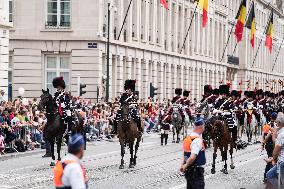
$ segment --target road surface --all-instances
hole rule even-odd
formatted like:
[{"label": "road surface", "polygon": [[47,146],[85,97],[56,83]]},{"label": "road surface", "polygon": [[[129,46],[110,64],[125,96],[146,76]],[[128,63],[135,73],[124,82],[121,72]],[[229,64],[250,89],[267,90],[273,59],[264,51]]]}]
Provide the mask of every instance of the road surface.
[{"label": "road surface", "polygon": [[[90,178],[89,183],[89,189],[104,189],[183,189],[186,187],[184,177],[180,175],[178,170],[180,165],[182,150],[182,144],[169,143],[167,146],[160,146],[159,134],[145,134],[144,140],[139,149],[137,166],[133,169],[128,169],[129,157],[129,153],[127,148],[126,163],[126,167],[123,171],[118,169],[120,161],[120,147],[118,142],[99,141],[88,143],[87,150],[83,159],[83,163],[87,170],[87,174]],[[234,153],[234,160],[236,167],[234,170],[228,169],[229,174],[225,175],[220,172],[223,164],[220,160],[220,153],[218,153],[216,169],[216,174],[212,175],[210,172],[212,161],[212,149],[206,150],[207,162],[205,172],[206,189],[229,189],[252,188],[262,188],[263,173],[265,166],[263,159],[265,158],[265,152],[261,152],[259,143],[258,145],[249,145],[245,150],[241,150]],[[52,184],[52,170],[49,165],[51,159],[44,159],[40,157],[44,154],[37,153],[22,157],[13,158],[0,161],[0,188],[4,189],[8,188],[13,189],[48,189],[54,188]]]}]

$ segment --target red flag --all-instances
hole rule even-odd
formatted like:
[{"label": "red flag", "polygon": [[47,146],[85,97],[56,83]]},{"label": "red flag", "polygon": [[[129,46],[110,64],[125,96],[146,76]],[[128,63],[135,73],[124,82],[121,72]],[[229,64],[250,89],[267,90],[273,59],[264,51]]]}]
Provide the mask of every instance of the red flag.
[{"label": "red flag", "polygon": [[160,0],[160,2],[167,10],[168,8],[168,4],[166,0]]}]

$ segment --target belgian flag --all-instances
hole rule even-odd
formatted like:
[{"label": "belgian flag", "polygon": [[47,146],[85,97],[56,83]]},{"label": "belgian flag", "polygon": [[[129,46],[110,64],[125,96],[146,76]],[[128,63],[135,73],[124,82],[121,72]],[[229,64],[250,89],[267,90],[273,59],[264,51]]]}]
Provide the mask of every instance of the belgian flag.
[{"label": "belgian flag", "polygon": [[160,2],[164,7],[164,8],[168,9],[168,4],[166,0],[160,0]]},{"label": "belgian flag", "polygon": [[254,1],[252,1],[251,12],[250,10],[249,16],[248,18],[245,26],[249,29],[251,30],[250,35],[250,41],[253,48],[254,48],[255,40],[256,27],[255,16]]},{"label": "belgian flag", "polygon": [[245,22],[246,16],[246,8],[247,0],[242,0],[242,1],[239,8],[238,12],[235,19],[237,19],[238,20],[236,25],[235,28],[235,35],[238,43],[239,42],[242,40],[242,39]]},{"label": "belgian flag", "polygon": [[198,6],[200,10],[201,10],[203,14],[202,21],[202,27],[205,27],[207,23],[208,19],[208,12],[209,4],[209,0],[193,0],[198,3]]},{"label": "belgian flag", "polygon": [[273,35],[272,37],[273,33],[273,11],[272,9],[271,15],[269,19],[269,20],[266,31],[266,38],[265,45],[269,50],[271,54],[272,51]]}]

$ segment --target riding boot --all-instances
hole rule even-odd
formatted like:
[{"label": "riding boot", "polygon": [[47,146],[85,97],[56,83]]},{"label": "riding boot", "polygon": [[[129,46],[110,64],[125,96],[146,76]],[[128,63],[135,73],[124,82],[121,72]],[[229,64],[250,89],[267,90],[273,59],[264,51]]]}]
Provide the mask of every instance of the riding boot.
[{"label": "riding boot", "polygon": [[161,146],[163,146],[164,135],[166,134],[161,134]]},{"label": "riding boot", "polygon": [[111,135],[112,134],[116,135],[117,133],[117,122],[115,120],[113,123],[113,130],[111,131]]},{"label": "riding boot", "polygon": [[143,132],[143,130],[141,125],[141,121],[137,121],[137,125],[138,129],[142,134]]},{"label": "riding boot", "polygon": [[169,134],[164,134],[165,141],[165,145],[167,145],[168,135]]}]

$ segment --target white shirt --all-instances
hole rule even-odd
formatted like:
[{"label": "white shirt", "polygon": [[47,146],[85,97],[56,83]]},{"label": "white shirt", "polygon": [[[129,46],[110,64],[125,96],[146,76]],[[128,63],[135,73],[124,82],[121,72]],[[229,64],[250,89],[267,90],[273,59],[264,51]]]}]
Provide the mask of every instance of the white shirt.
[{"label": "white shirt", "polygon": [[278,160],[284,162],[284,128],[281,128],[278,132],[278,133],[275,143],[276,145],[280,145],[281,146],[281,150],[279,155]]},{"label": "white shirt", "polygon": [[191,153],[196,154],[194,155],[198,155],[199,153],[202,149],[202,140],[201,135],[200,135],[197,133],[193,132],[189,135],[193,137],[195,136],[200,138],[198,138],[194,139],[191,144]]},{"label": "white shirt", "polygon": [[75,163],[73,163],[67,164],[64,170],[62,178],[62,182],[64,186],[71,186],[72,189],[86,189],[86,186],[82,170],[79,160],[77,157],[71,154],[67,154],[62,160],[62,162],[69,160],[75,161]]}]

